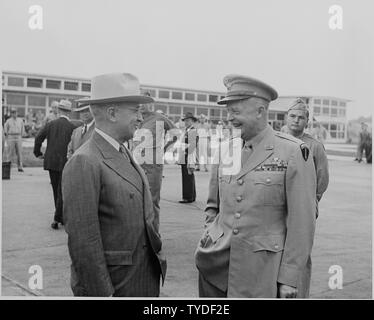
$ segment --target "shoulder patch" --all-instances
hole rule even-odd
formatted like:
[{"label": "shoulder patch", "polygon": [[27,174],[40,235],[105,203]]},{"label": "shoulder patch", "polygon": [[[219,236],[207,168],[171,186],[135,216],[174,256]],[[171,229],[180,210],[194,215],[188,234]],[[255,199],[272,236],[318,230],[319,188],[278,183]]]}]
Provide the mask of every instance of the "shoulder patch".
[{"label": "shoulder patch", "polygon": [[309,154],[310,152],[308,146],[304,143],[300,145],[301,152],[304,159],[306,161],[308,160]]}]

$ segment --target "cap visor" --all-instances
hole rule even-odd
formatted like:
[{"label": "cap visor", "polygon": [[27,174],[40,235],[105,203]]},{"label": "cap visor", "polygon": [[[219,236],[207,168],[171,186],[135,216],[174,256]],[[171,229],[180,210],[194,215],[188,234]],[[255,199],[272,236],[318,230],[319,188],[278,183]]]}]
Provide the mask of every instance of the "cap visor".
[{"label": "cap visor", "polygon": [[228,96],[223,99],[217,102],[217,104],[222,105],[224,105],[228,103],[229,102],[242,100],[250,98],[250,96]]},{"label": "cap visor", "polygon": [[146,96],[138,95],[140,96],[125,96],[112,98],[100,99],[90,99],[92,100],[82,99],[76,100],[77,103],[94,104],[122,102],[133,102],[141,104],[150,103],[154,102],[154,99],[150,97]]}]

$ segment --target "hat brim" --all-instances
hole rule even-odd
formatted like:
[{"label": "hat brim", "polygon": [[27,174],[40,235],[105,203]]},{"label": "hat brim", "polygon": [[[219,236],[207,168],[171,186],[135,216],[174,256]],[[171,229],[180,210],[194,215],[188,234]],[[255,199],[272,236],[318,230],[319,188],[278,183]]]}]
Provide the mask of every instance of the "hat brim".
[{"label": "hat brim", "polygon": [[114,103],[117,102],[133,102],[141,104],[151,103],[154,102],[153,98],[146,96],[141,95],[137,95],[135,96],[124,96],[111,98],[99,99],[82,99],[76,100],[77,103],[94,104]]},{"label": "hat brim", "polygon": [[58,105],[60,106],[56,106],[60,109],[66,111],[71,111],[71,108],[66,107],[61,105]]},{"label": "hat brim", "polygon": [[187,119],[191,119],[195,121],[197,121],[197,118],[195,117],[187,117],[180,120],[185,121]]},{"label": "hat brim", "polygon": [[85,105],[78,107],[74,109],[75,112],[79,112],[84,110],[89,109],[89,104],[85,104]]},{"label": "hat brim", "polygon": [[253,97],[251,96],[228,96],[224,98],[217,102],[217,104],[221,105],[225,105],[229,102],[237,101],[242,100],[243,100]]}]

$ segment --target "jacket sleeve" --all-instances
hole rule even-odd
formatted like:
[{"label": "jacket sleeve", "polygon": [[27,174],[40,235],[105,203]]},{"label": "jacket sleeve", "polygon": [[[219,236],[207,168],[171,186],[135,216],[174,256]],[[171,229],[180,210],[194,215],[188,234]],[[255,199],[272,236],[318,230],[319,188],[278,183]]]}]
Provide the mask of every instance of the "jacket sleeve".
[{"label": "jacket sleeve", "polygon": [[33,152],[36,157],[42,155],[41,148],[43,142],[47,136],[49,128],[49,123],[42,128],[40,130],[35,138],[34,145],[34,150]]},{"label": "jacket sleeve", "polygon": [[209,224],[213,222],[216,217],[219,213],[220,200],[219,199],[219,183],[218,172],[219,168],[218,164],[213,164],[211,170],[211,175],[209,185],[209,190],[206,208],[205,211],[206,215],[205,222],[205,226],[206,228]]},{"label": "jacket sleeve", "polygon": [[319,202],[321,198],[324,193],[327,189],[329,182],[329,177],[328,160],[326,154],[326,153],[322,144],[318,144],[315,148],[315,155],[314,159],[317,179],[317,199]]},{"label": "jacket sleeve", "polygon": [[285,188],[286,196],[287,213],[286,224],[287,229],[285,243],[277,282],[297,288],[297,282],[300,274],[306,266],[308,258],[311,253],[313,242],[315,227],[316,211],[316,177],[314,168],[312,155],[310,154],[307,160],[304,160],[299,146],[289,160],[286,175],[286,184]]},{"label": "jacket sleeve", "polygon": [[114,290],[106,263],[100,230],[98,210],[99,212],[100,182],[100,169],[99,164],[91,163],[87,156],[81,155],[76,155],[70,159],[63,170],[62,179],[63,212],[65,227],[68,237],[68,246],[72,264],[80,283],[83,287],[86,295],[91,296],[109,296],[113,294]]},{"label": "jacket sleeve", "polygon": [[70,141],[67,148],[67,159],[70,159],[73,154],[75,150],[74,141],[75,131],[73,131],[71,137]]}]

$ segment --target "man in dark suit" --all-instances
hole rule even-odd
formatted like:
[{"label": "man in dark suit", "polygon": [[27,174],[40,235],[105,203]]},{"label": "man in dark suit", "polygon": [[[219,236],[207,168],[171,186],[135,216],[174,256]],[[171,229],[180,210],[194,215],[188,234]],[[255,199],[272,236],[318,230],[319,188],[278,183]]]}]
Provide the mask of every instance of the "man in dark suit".
[{"label": "man in dark suit", "polygon": [[64,215],[65,229],[68,234],[68,246],[72,262],[71,271],[71,285],[74,296],[114,296],[151,297],[159,296],[160,274],[164,280],[166,269],[166,262],[161,251],[162,243],[155,224],[152,198],[146,176],[129,151],[123,144],[130,140],[142,119],[139,104],[152,102],[153,98],[140,95],[140,86],[137,78],[130,74],[106,74],[92,78],[92,96],[89,101],[95,120],[95,130],[89,140],[76,151],[66,165],[62,177],[62,191],[64,203]]},{"label": "man in dark suit", "polygon": [[69,159],[77,149],[87,141],[93,132],[95,127],[95,124],[93,116],[90,110],[90,105],[82,103],[79,107],[74,110],[74,111],[79,113],[79,116],[82,122],[83,120],[83,125],[75,129],[72,134],[70,144],[69,142],[67,153],[67,158]]},{"label": "man in dark suit", "polygon": [[[54,229],[58,229],[58,223],[64,224],[62,216],[63,211],[62,206],[63,206],[61,190],[61,178],[63,169],[67,159],[67,147],[70,141],[72,133],[75,127],[69,120],[69,115],[71,111],[71,102],[67,100],[61,100],[58,105],[58,110],[59,118],[49,122],[40,130],[35,138],[34,149],[34,155],[39,158],[44,158],[44,170],[48,170],[53,191],[55,207],[54,222],[50,225]],[[42,142],[47,138],[47,146],[45,156],[41,151]]]},{"label": "man in dark suit", "polygon": [[185,123],[185,132],[183,136],[181,141],[183,146],[179,156],[179,164],[181,164],[182,178],[182,199],[179,203],[193,203],[196,199],[196,192],[194,172],[196,163],[196,148],[198,141],[197,133],[193,123],[197,121],[191,112],[187,112],[184,118],[182,119]]}]

